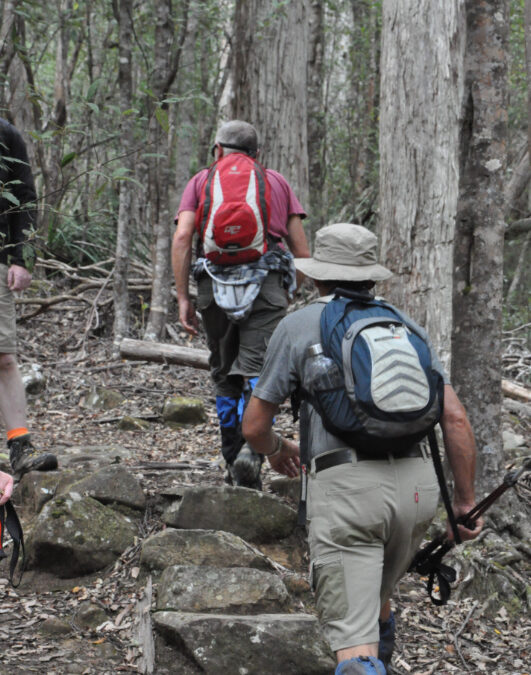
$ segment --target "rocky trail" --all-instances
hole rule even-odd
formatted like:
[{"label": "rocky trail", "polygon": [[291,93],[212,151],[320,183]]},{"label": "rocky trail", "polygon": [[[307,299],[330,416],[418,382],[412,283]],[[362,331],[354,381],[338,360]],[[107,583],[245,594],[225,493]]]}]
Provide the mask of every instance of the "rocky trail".
[{"label": "rocky trail", "polygon": [[[35,445],[58,455],[60,468],[55,478],[32,474],[20,482],[15,499],[33,561],[18,588],[9,586],[7,561],[0,568],[0,603],[1,671],[13,675],[30,673],[103,675],[109,673],[225,673],[229,675],[266,675],[334,672],[332,662],[316,628],[315,611],[307,580],[308,561],[304,533],[292,526],[298,486],[265,470],[263,493],[225,487],[219,453],[215,405],[207,373],[187,367],[112,359],[112,343],[102,315],[101,326],[80,338],[79,326],[86,323],[76,304],[55,307],[20,324],[20,363],[41,380],[28,394],[28,414]],[[445,608],[432,605],[418,576],[406,575],[395,598],[398,632],[393,674],[472,673],[523,675],[531,672],[530,572],[529,483],[525,483],[488,522],[482,537],[454,558],[462,582]],[[128,531],[122,547],[101,568],[67,577],[63,560],[37,541],[51,522],[64,523],[64,538],[79,536],[68,528],[77,500],[103,531],[115,517],[117,532]],[[508,403],[506,411],[506,441],[509,461],[529,454],[530,405]],[[194,425],[176,425],[163,419],[164,403],[176,396],[201,400],[205,415]],[[285,435],[297,438],[287,405],[276,420]],[[184,346],[204,347],[201,338],[190,341],[173,322],[171,331],[174,341]],[[89,568],[100,553],[76,557],[80,572]],[[276,531],[264,514],[277,513]],[[260,520],[256,528],[248,526],[254,517]],[[477,594],[488,583],[489,593]]]}]

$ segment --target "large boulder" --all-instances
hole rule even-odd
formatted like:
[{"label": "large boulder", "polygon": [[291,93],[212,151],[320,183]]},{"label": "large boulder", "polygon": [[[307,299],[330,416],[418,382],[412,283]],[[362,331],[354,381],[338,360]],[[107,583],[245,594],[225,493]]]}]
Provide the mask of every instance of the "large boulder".
[{"label": "large boulder", "polygon": [[101,569],[114,562],[119,555],[132,544],[137,533],[137,527],[131,519],[89,497],[82,497],[78,492],[70,492],[48,502],[36,518],[26,546],[28,567],[42,570],[64,578],[69,578],[91,573]]},{"label": "large boulder", "polygon": [[217,487],[207,486],[190,488],[185,491],[181,502],[170,506],[164,513],[164,521],[170,526],[183,529],[204,529],[221,530],[233,533],[248,541],[262,543],[273,541],[287,537],[293,532],[297,524],[297,513],[276,497],[262,492],[238,487]]},{"label": "large boulder", "polygon": [[82,472],[72,469],[50,472],[30,472],[22,476],[17,493],[17,498],[28,513],[39,513],[45,503],[57,496],[62,495],[72,490],[84,496],[90,496],[104,504],[112,505],[125,506],[131,509],[140,510],[145,509],[146,499],[138,480],[120,464],[112,464],[101,468],[92,473]]},{"label": "large boulder", "polygon": [[158,586],[157,599],[157,609],[166,610],[200,612],[211,612],[220,611],[224,613],[249,614],[267,612],[282,611],[289,600],[288,592],[281,579],[274,574],[250,568],[236,568],[226,569],[193,565],[177,565],[168,568],[163,572]]},{"label": "large boulder", "polygon": [[143,540],[140,561],[143,566],[150,570],[161,570],[174,565],[187,565],[191,564],[220,567],[246,567],[267,570],[271,569],[271,565],[266,557],[257,551],[253,551],[240,537],[228,532],[207,530],[179,530],[172,528],[167,528]]},{"label": "large boulder", "polygon": [[335,661],[321,635],[317,619],[313,616],[301,614],[268,614],[249,616],[194,614],[166,611],[154,612],[153,619],[156,629],[168,642],[189,655],[202,672],[212,675],[239,673],[249,675],[328,675],[334,671]]},{"label": "large boulder", "polygon": [[21,505],[27,514],[33,515],[40,512],[43,506],[61,492],[66,492],[69,486],[73,484],[78,478],[77,472],[73,470],[64,470],[62,471],[41,472],[33,471],[23,475],[19,483],[15,496],[17,505]]},{"label": "large boulder", "polygon": [[139,482],[132,474],[119,464],[106,466],[76,482],[74,487],[75,491],[85,496],[89,496],[104,504],[114,504],[123,505],[136,510],[144,510],[146,499]]}]

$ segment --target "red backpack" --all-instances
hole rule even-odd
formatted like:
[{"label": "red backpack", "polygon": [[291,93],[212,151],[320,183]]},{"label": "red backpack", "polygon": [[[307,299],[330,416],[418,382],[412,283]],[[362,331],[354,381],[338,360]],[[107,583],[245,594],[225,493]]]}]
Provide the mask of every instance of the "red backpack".
[{"label": "red backpack", "polygon": [[202,190],[199,205],[196,211],[195,227],[201,239],[205,258],[216,264],[231,265],[253,262],[257,260],[267,251],[267,235],[270,216],[270,187],[265,170],[256,160],[242,153],[230,153],[210,166],[207,178]]}]

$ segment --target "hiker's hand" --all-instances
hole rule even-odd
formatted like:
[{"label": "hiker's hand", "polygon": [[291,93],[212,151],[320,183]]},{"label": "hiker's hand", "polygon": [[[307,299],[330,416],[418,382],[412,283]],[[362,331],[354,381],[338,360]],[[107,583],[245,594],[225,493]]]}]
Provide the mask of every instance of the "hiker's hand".
[{"label": "hiker's hand", "polygon": [[296,478],[299,474],[299,455],[300,453],[298,444],[285,438],[282,438],[282,444],[280,453],[269,459],[271,467],[277,472],[292,478]]},{"label": "hiker's hand", "polygon": [[8,286],[11,291],[20,291],[26,289],[30,285],[32,278],[31,274],[26,268],[14,264],[9,267],[8,271],[7,282]]},{"label": "hiker's hand", "polygon": [[181,299],[179,302],[179,320],[186,331],[192,335],[198,335],[198,321],[194,305],[187,299]]},{"label": "hiker's hand", "polygon": [[[484,522],[482,518],[480,518],[475,522],[473,530],[458,523],[458,530],[461,537],[462,541],[472,540],[478,536],[483,526]],[[467,514],[475,505],[474,503],[468,504],[453,502],[453,508],[456,519]],[[453,534],[449,522],[447,522],[447,538],[453,541]]]},{"label": "hiker's hand", "polygon": [[13,489],[13,478],[8,474],[0,471],[0,505],[4,504],[11,498]]}]

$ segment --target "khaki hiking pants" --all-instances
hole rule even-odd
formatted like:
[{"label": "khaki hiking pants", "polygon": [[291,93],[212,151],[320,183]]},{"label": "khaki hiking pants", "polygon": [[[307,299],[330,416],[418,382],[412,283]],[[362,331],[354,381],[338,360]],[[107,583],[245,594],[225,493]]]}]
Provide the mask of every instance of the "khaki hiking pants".
[{"label": "khaki hiking pants", "polygon": [[317,610],[326,636],[333,650],[379,641],[379,615],[381,606],[390,598],[397,583],[407,569],[437,509],[439,489],[431,458],[427,456],[399,459],[357,460],[356,452],[352,450],[352,463],[332,467],[315,473],[314,462],[308,481],[308,500],[307,505],[309,542],[311,562],[311,582],[316,594]]}]

